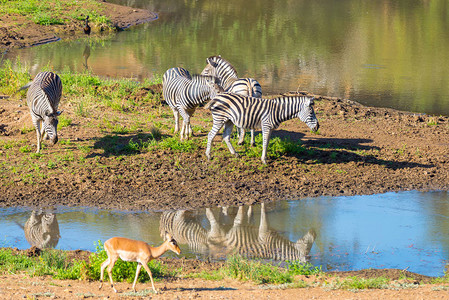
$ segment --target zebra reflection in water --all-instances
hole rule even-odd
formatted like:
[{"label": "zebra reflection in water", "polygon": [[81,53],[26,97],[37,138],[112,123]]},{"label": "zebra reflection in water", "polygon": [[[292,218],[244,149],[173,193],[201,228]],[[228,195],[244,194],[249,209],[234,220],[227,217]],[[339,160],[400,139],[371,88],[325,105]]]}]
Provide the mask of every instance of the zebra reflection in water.
[{"label": "zebra reflection in water", "polygon": [[[214,259],[221,259],[232,254],[238,254],[248,258],[272,259],[278,261],[293,260],[302,262],[306,262],[309,258],[309,254],[316,237],[316,233],[313,229],[309,230],[305,235],[296,242],[292,242],[269,227],[264,204],[261,204],[261,214],[259,227],[249,223],[252,216],[252,207],[239,206],[235,214],[227,214],[225,209],[222,213],[215,214],[210,208],[206,208],[206,216],[210,226],[208,230],[203,227],[199,218],[195,218],[193,214],[185,211],[169,212],[164,212],[161,217],[160,228],[161,232],[168,231],[172,233],[175,239],[184,244],[188,244],[192,251],[204,255],[208,255]],[[219,221],[224,218],[230,218],[232,224],[226,225]]]},{"label": "zebra reflection in water", "polygon": [[50,212],[45,212],[40,209],[38,210],[33,210],[30,216],[23,227],[26,239],[30,245],[41,249],[50,248],[55,248],[59,242],[60,236],[59,225],[55,214]]}]

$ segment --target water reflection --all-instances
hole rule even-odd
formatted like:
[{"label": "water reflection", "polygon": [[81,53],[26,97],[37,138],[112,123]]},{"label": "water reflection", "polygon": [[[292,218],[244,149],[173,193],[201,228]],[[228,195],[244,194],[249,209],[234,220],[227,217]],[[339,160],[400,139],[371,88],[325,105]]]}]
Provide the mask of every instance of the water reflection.
[{"label": "water reflection", "polygon": [[[95,252],[97,240],[104,242],[115,235],[144,241],[152,245],[162,244],[161,231],[165,228],[176,237],[180,245],[183,257],[221,259],[232,253],[239,253],[248,257],[279,260],[288,259],[305,260],[325,270],[356,270],[368,268],[390,268],[403,269],[431,276],[442,276],[449,261],[449,192],[420,192],[412,191],[377,195],[342,197],[322,197],[269,203],[262,205],[163,212],[131,212],[59,207],[55,209],[41,210],[19,207],[0,208],[0,247],[30,248],[24,230],[16,224],[36,224],[41,241],[53,241],[45,233],[59,231],[47,229],[57,220],[60,233],[56,248],[70,250],[82,249]],[[54,214],[54,219],[49,215],[45,223],[41,214]]]},{"label": "water reflection", "polygon": [[41,249],[50,248],[55,248],[57,245],[61,236],[60,237],[59,225],[55,213],[51,212],[46,212],[41,209],[31,211],[30,216],[23,227],[25,237],[29,244],[36,247]]},{"label": "water reflection", "polygon": [[253,215],[253,206],[241,206],[232,209],[235,213],[230,213],[228,209],[214,209],[206,208],[206,216],[209,224],[202,224],[193,213],[185,210],[162,212],[160,227],[161,235],[166,231],[170,232],[179,244],[187,244],[192,251],[214,259],[224,259],[231,254],[238,254],[248,258],[267,259],[281,261],[285,260],[307,262],[309,254],[316,237],[316,232],[312,228],[301,238],[293,242],[283,236],[269,226],[265,205],[261,203],[260,220],[258,225],[251,222]]},{"label": "water reflection", "polygon": [[[90,58],[89,65],[94,73],[114,77],[133,77],[141,81],[162,74],[171,67],[181,66],[195,73],[203,69],[205,57],[220,54],[228,59],[236,67],[239,77],[252,77],[259,81],[265,93],[277,93],[300,89],[319,94],[349,98],[370,105],[390,107],[411,111],[449,115],[449,57],[447,31],[449,27],[449,9],[445,0],[424,1],[420,0],[400,1],[383,0],[373,1],[344,0],[340,1],[275,1],[267,0],[253,1],[216,1],[200,0],[196,1],[114,0],[114,2],[148,9],[159,13],[160,19],[100,40],[91,37],[92,46],[99,50]],[[83,70],[79,55],[84,49],[83,41],[55,43],[26,49],[16,49],[6,54],[7,58],[15,59],[20,55],[20,61],[30,64],[30,74],[34,75],[49,63],[57,70],[68,68],[75,71]]]},{"label": "water reflection", "polygon": [[83,52],[83,56],[84,60],[83,65],[86,71],[87,70],[89,69],[88,64],[88,57],[89,59],[91,52],[90,54],[91,49],[90,51],[90,46],[88,45],[86,45]]}]

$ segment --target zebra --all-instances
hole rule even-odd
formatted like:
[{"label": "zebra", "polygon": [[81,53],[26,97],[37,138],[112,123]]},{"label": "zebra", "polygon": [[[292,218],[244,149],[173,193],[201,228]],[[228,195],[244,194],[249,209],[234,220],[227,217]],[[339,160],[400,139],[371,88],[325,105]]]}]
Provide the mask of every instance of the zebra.
[{"label": "zebra", "polygon": [[[226,60],[220,56],[212,56],[206,59],[207,65],[200,74],[205,75],[218,76],[222,82],[223,89],[227,92],[239,94],[245,96],[249,96],[258,98],[262,98],[262,90],[258,81],[252,78],[238,78],[235,68]],[[238,144],[242,145],[244,141],[245,129],[243,128],[239,128],[239,139]],[[255,146],[254,129],[251,129],[251,138],[250,145]]]},{"label": "zebra", "polygon": [[174,134],[179,131],[179,115],[180,113],[184,121],[181,130],[180,136],[181,142],[184,138],[188,139],[192,132],[190,124],[190,119],[194,112],[197,106],[214,97],[218,93],[223,91],[219,84],[219,78],[212,76],[192,75],[185,69],[177,67],[178,68],[172,68],[166,71],[163,76],[163,97],[173,111],[175,122]]},{"label": "zebra", "polygon": [[192,251],[204,255],[207,253],[208,246],[207,245],[207,232],[195,218],[188,214],[186,210],[180,210],[176,211],[166,211],[162,213],[160,221],[160,229],[161,237],[165,236],[165,232],[169,232],[178,243],[187,244]]},{"label": "zebra", "polygon": [[263,136],[263,149],[261,159],[264,164],[266,164],[267,148],[271,133],[275,129],[284,121],[297,117],[308,125],[311,130],[316,132],[320,127],[313,108],[314,98],[305,96],[287,96],[270,99],[262,99],[251,97],[247,97],[230,93],[221,93],[211,100],[208,105],[213,117],[213,126],[208,135],[208,139],[206,153],[207,158],[210,160],[211,145],[214,138],[223,125],[225,126],[223,132],[223,140],[227,145],[231,153],[237,157],[238,155],[230,142],[230,136],[232,132],[233,124],[241,128],[252,129],[261,128]]},{"label": "zebra", "polygon": [[62,93],[62,82],[58,75],[52,72],[41,72],[36,75],[33,81],[20,89],[29,88],[27,95],[27,103],[29,107],[33,124],[36,130],[37,136],[37,149],[36,153],[39,153],[41,148],[41,141],[45,134],[49,138],[53,145],[57,143],[58,139],[57,133],[58,117],[62,112],[57,110]]},{"label": "zebra", "polygon": [[60,238],[60,234],[58,222],[54,213],[46,213],[41,210],[33,210],[30,216],[23,227],[26,239],[31,246],[35,246],[40,249],[51,248],[56,247]]},{"label": "zebra", "polygon": [[306,262],[316,237],[315,231],[311,229],[301,238],[294,242],[284,237],[275,231],[269,228],[268,221],[266,214],[264,202],[261,206],[260,222],[259,227],[250,224],[249,221],[252,213],[244,214],[244,206],[240,206],[234,220],[233,227],[227,232],[225,245],[227,249],[227,254],[238,254],[250,258],[272,259],[276,261],[298,261],[302,263]]}]

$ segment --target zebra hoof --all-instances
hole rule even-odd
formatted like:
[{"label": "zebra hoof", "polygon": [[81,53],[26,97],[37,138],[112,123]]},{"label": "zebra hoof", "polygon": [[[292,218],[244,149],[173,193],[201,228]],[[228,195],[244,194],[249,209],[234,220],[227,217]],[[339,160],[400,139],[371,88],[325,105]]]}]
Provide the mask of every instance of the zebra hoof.
[{"label": "zebra hoof", "polygon": [[240,156],[237,152],[236,154],[235,152],[234,157],[239,158]]},{"label": "zebra hoof", "polygon": [[243,140],[241,143],[240,141],[236,144],[240,145],[243,145],[244,144]]}]

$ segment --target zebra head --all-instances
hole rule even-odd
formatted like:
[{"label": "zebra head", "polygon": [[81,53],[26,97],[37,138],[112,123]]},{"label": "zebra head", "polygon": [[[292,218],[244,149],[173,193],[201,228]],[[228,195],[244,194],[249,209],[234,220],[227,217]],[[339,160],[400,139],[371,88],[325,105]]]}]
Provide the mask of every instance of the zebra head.
[{"label": "zebra head", "polygon": [[214,76],[221,78],[223,88],[226,90],[230,87],[233,81],[238,78],[237,72],[230,62],[224,59],[220,56],[212,56],[206,59],[207,64],[201,73],[201,75]]},{"label": "zebra head", "polygon": [[317,132],[319,128],[319,124],[315,114],[313,106],[314,104],[314,98],[305,97],[301,104],[301,108],[298,114],[299,119],[304,122],[305,122],[308,127],[314,132]]},{"label": "zebra head", "polygon": [[220,79],[216,77],[212,76],[208,76],[206,82],[210,89],[210,99],[214,99],[217,94],[224,92],[224,90],[220,84]]},{"label": "zebra head", "polygon": [[53,112],[49,111],[46,111],[43,120],[43,132],[46,133],[48,138],[49,138],[53,145],[57,143],[58,139],[57,133],[58,117],[62,112],[62,111]]}]

